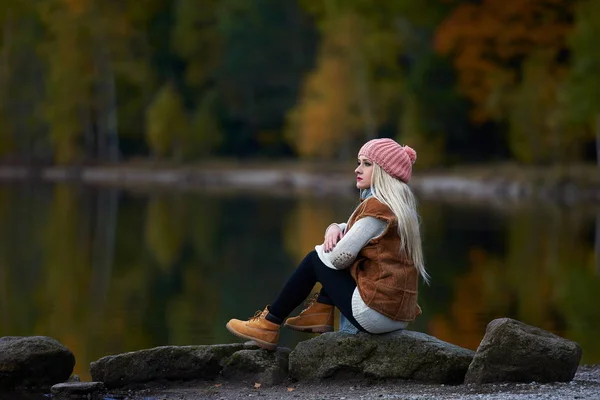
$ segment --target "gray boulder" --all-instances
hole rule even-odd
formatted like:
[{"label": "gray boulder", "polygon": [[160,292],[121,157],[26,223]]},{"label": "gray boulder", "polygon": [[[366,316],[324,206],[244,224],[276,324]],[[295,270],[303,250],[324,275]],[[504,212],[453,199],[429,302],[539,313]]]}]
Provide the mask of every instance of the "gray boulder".
[{"label": "gray boulder", "polygon": [[382,335],[370,335],[362,333],[354,335],[338,332],[323,334],[313,339],[299,343],[290,355],[290,376],[299,380],[315,380],[333,377],[350,375],[381,379],[408,379],[436,383],[462,383],[466,372],[475,352],[442,341],[426,334],[412,331],[401,331]]},{"label": "gray boulder", "polygon": [[465,383],[522,382],[566,382],[572,380],[578,367],[582,354],[582,350],[578,344],[536,327],[527,325],[519,321],[507,318],[492,320],[488,325],[484,336],[465,377]]},{"label": "gray boulder", "polygon": [[288,369],[289,355],[291,350],[287,348],[279,348],[274,352],[259,350],[241,350],[236,352],[225,362],[222,373],[223,377],[227,379],[245,380],[249,380],[266,385],[275,385],[280,383],[287,379],[288,375]]},{"label": "gray boulder", "polygon": [[165,346],[104,357],[90,364],[90,372],[93,380],[103,382],[107,388],[117,388],[131,384],[165,380],[179,380],[212,379],[219,375],[226,360],[234,353],[241,350],[256,349],[256,345],[244,344],[234,344],[186,346]]},{"label": "gray boulder", "polygon": [[53,338],[42,336],[34,336],[30,337],[0,337],[0,389],[30,388],[41,389],[46,389],[55,384],[66,381],[72,373],[75,363],[75,358],[71,351]]},{"label": "gray boulder", "polygon": [[63,399],[79,399],[100,398],[102,393],[104,392],[104,384],[101,382],[66,382],[51,386],[51,392],[54,398],[58,400]]}]

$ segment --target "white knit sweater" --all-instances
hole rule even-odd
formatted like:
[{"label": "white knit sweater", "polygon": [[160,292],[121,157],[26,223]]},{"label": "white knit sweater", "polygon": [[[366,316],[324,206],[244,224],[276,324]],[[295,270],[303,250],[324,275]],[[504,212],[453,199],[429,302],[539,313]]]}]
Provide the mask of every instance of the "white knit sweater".
[{"label": "white knit sweater", "polygon": [[[321,261],[330,268],[335,269],[345,269],[352,265],[362,248],[372,239],[380,235],[385,231],[386,225],[385,221],[372,217],[368,216],[358,220],[329,253],[325,253],[322,244],[314,247]],[[399,321],[395,321],[380,313],[368,307],[361,297],[357,287],[354,291],[352,299],[352,306],[353,316],[362,327],[369,332],[374,334],[390,332],[406,328],[407,322]],[[347,224],[341,223],[336,225],[344,232],[346,228]],[[325,234],[333,224],[326,229]]]}]

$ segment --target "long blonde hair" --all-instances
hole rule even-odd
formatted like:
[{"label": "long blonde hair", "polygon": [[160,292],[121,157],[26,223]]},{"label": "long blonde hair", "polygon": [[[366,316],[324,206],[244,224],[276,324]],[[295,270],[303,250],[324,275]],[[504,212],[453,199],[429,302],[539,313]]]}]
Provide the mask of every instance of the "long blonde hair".
[{"label": "long blonde hair", "polygon": [[417,211],[417,202],[409,186],[403,182],[392,177],[377,164],[373,162],[373,167],[371,185],[372,195],[382,203],[386,205],[391,209],[398,221],[398,234],[400,238],[400,251],[413,261],[415,267],[426,283],[429,284],[430,277],[425,268],[419,227],[420,223]]}]

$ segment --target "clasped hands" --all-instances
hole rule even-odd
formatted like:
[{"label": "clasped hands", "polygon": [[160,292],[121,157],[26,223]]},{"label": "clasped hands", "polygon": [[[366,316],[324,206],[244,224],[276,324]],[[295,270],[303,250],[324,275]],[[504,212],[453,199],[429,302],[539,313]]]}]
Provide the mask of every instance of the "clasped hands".
[{"label": "clasped hands", "polygon": [[343,237],[344,233],[337,224],[332,224],[326,231],[323,246],[325,253],[331,252],[336,245]]}]

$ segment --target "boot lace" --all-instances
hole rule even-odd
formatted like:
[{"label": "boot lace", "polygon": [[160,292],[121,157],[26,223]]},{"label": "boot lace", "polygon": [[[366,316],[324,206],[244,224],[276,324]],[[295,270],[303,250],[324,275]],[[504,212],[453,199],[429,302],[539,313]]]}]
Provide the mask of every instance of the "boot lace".
[{"label": "boot lace", "polygon": [[259,310],[255,312],[254,316],[249,319],[249,321],[255,321],[261,319],[263,316],[264,313],[266,316],[266,310]]},{"label": "boot lace", "polygon": [[319,296],[319,293],[315,293],[304,303],[305,307],[301,313],[299,314],[301,314],[308,310],[317,300]]}]

